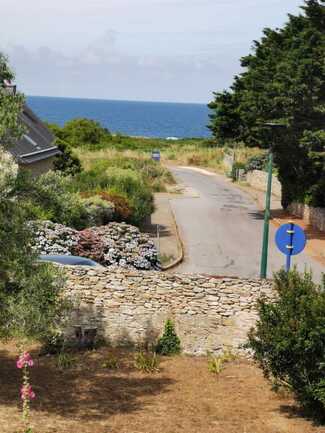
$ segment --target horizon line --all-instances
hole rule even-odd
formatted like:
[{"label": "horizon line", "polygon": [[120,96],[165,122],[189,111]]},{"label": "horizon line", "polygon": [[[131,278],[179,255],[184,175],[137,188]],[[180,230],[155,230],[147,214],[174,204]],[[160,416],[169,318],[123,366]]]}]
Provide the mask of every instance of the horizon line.
[{"label": "horizon line", "polygon": [[43,95],[26,95],[27,98],[42,98],[65,99],[88,100],[99,101],[122,102],[136,103],[167,104],[171,104],[194,105],[201,105],[208,106],[208,101],[207,103],[199,102],[191,102],[169,101],[163,101],[143,100],[139,100],[117,99],[108,99],[104,98],[86,97],[63,96]]}]

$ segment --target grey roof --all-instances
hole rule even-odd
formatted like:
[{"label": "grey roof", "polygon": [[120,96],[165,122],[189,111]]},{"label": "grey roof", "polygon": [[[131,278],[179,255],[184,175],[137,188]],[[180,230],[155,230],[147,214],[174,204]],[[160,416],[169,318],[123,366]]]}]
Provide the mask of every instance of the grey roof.
[{"label": "grey roof", "polygon": [[59,149],[54,144],[55,137],[46,126],[33,112],[25,103],[22,113],[20,114],[20,118],[26,130],[20,140],[9,149],[12,154],[20,164],[29,164],[52,157],[60,153]]}]

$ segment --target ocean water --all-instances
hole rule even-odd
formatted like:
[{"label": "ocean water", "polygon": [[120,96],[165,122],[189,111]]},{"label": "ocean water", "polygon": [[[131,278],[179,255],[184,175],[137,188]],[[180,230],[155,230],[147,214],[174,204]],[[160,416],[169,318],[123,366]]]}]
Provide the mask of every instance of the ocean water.
[{"label": "ocean water", "polygon": [[89,118],[98,121],[112,132],[133,136],[139,136],[165,138],[170,137],[182,138],[189,137],[210,137],[210,132],[207,127],[209,110],[207,106],[202,104],[146,102],[102,100],[90,99],[64,98],[29,96],[27,100],[28,104],[41,119],[52,123],[56,123],[62,126],[68,120],[79,117]]}]

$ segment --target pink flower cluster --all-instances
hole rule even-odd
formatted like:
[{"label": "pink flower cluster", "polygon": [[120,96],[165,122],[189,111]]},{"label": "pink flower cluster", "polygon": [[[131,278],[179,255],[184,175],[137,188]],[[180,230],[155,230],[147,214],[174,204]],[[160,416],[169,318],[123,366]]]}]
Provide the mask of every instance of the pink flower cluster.
[{"label": "pink flower cluster", "polygon": [[34,364],[33,360],[32,360],[31,356],[28,352],[24,352],[18,359],[16,364],[17,368],[21,369],[25,367],[32,367]]},{"label": "pink flower cluster", "polygon": [[20,392],[22,401],[23,400],[30,400],[34,399],[36,395],[35,394],[31,386],[32,385],[23,385],[21,388],[21,392]]}]

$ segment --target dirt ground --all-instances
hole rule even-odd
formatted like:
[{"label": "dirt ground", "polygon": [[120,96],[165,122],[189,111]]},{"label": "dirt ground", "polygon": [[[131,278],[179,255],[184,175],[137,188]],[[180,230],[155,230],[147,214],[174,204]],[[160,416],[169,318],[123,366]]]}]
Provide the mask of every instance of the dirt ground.
[{"label": "dirt ground", "polygon": [[[114,352],[120,363],[120,369],[110,370],[103,367],[103,363],[113,352],[108,348],[102,348],[96,351],[78,354],[75,365],[67,370],[59,371],[54,356],[38,358],[32,372],[32,383],[38,397],[32,404],[32,422],[35,433],[299,433],[325,433],[325,426],[317,426],[311,421],[303,417],[291,399],[282,397],[272,392],[269,385],[257,367],[245,360],[237,360],[227,365],[224,371],[217,377],[208,372],[206,359],[181,356],[161,359],[160,372],[149,374],[141,373],[133,368],[133,354],[125,351]],[[0,345],[0,407],[1,433],[21,433],[19,400],[18,395],[21,371],[15,367],[15,354],[11,346]]]}]

